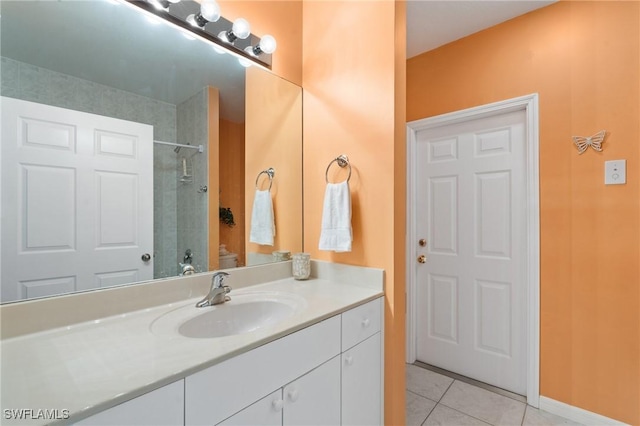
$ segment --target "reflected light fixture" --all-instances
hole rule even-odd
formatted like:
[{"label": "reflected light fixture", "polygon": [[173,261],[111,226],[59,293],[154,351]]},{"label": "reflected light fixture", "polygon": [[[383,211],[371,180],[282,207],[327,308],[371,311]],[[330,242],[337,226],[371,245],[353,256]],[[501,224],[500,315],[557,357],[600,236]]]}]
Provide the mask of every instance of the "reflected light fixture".
[{"label": "reflected light fixture", "polygon": [[149,0],[149,1],[157,10],[161,10],[168,11],[169,8],[171,4],[177,3],[181,0]]},{"label": "reflected light fixture", "polygon": [[[277,44],[274,36],[266,35],[261,38],[251,33],[250,23],[245,19],[239,18],[232,22],[223,17],[217,0],[116,0],[135,8],[153,18],[160,18],[160,21],[181,31],[185,37],[210,43],[216,52],[222,54],[230,54],[238,58],[243,66],[258,65],[271,69],[272,61],[272,54],[276,49]],[[172,4],[180,2],[180,6],[172,7]]]},{"label": "reflected light fixture", "polygon": [[246,68],[247,68],[253,65],[253,62],[245,58],[240,57],[239,59],[238,57],[238,63],[239,61],[240,65]]},{"label": "reflected light fixture", "polygon": [[277,45],[276,41],[274,37],[270,35],[266,35],[262,37],[259,43],[254,46],[249,46],[245,48],[246,52],[254,56],[258,56],[263,53],[268,54],[272,54],[276,49]]},{"label": "reflected light fixture", "polygon": [[239,18],[234,21],[231,29],[227,31],[222,31],[218,34],[218,38],[227,43],[233,44],[237,39],[245,39],[251,34],[250,28],[250,24],[245,18]]},{"label": "reflected light fixture", "polygon": [[195,14],[191,14],[185,19],[188,23],[195,27],[203,28],[209,22],[217,22],[220,18],[220,8],[218,4],[215,0],[203,0],[200,8],[200,12]]}]

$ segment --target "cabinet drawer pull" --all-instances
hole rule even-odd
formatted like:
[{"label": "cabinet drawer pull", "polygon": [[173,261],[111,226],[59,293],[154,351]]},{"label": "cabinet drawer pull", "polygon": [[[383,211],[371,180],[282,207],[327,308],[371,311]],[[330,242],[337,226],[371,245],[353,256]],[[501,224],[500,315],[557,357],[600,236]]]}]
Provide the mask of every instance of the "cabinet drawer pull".
[{"label": "cabinet drawer pull", "polygon": [[362,324],[361,322],[363,328],[366,328],[370,326],[370,319],[368,318],[366,318],[362,320]]},{"label": "cabinet drawer pull", "polygon": [[345,364],[348,365],[352,365],[354,360],[353,361],[353,357],[351,355],[347,355],[345,358]]},{"label": "cabinet drawer pull", "polygon": [[274,411],[281,411],[283,407],[284,403],[285,402],[281,399],[277,399],[279,400],[274,400],[272,403],[272,407]]},{"label": "cabinet drawer pull", "polygon": [[299,393],[297,389],[293,389],[288,391],[288,396],[291,402],[296,402],[299,396]]}]

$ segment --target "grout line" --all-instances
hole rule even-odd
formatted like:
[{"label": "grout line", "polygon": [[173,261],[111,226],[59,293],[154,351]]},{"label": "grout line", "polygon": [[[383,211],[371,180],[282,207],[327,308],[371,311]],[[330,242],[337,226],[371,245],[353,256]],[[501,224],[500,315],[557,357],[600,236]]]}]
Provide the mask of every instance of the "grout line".
[{"label": "grout line", "polygon": [[437,404],[439,402],[427,397],[426,397],[422,395],[412,391],[408,389],[406,389],[406,391],[412,394],[420,397],[424,399],[426,399]]},{"label": "grout line", "polygon": [[464,412],[452,407],[450,407],[444,404],[440,404],[442,405],[465,416],[470,417],[483,423],[491,426],[495,426],[493,424],[481,419]]},{"label": "grout line", "polygon": [[[423,421],[420,426],[424,426],[424,425],[429,417],[435,409],[435,406],[436,408],[438,404],[437,402],[429,412]],[[431,401],[433,400],[428,399]]]},{"label": "grout line", "polygon": [[412,364],[417,366],[448,377],[480,388],[511,399],[522,403],[527,404],[526,397],[521,395],[516,394],[507,390],[490,385],[486,383],[475,380],[462,375],[427,364],[420,361],[417,361]]},{"label": "grout line", "polygon": [[525,425],[524,424],[525,419],[527,410],[528,410],[528,406],[529,405],[525,406],[525,409],[522,416],[521,426]]},{"label": "grout line", "polygon": [[441,402],[445,395],[449,390],[452,386],[455,381],[455,379],[451,381],[451,382],[447,388],[443,393],[437,402],[438,403],[440,403]]}]

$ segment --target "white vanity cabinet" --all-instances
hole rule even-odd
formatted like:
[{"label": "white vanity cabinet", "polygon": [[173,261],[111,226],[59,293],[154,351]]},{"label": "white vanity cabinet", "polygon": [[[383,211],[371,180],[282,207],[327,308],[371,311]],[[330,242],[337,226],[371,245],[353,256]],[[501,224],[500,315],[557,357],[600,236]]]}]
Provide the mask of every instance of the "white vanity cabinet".
[{"label": "white vanity cabinet", "polygon": [[379,298],[342,314],[341,395],[341,425],[380,425],[383,421],[382,413],[383,409],[382,392],[383,369],[382,358],[382,337],[383,299]]},{"label": "white vanity cabinet", "polygon": [[183,424],[184,420],[184,380],[179,380],[170,384],[130,400],[75,423],[78,426],[112,426],[117,425],[156,426],[173,426]]},{"label": "white vanity cabinet", "polygon": [[244,426],[251,425],[274,426],[282,426],[282,412],[284,405],[282,387],[276,391],[246,408],[222,422],[218,425],[225,426]]},{"label": "white vanity cabinet", "polygon": [[[339,357],[341,350],[341,319],[338,315],[244,353],[189,376],[185,380],[185,424],[190,425],[215,425],[277,390],[295,381],[335,357]],[[292,405],[286,399],[287,395],[283,395],[285,399],[283,405]],[[301,399],[303,394],[301,390],[298,394]],[[339,398],[337,404],[339,410]]]},{"label": "white vanity cabinet", "polygon": [[320,366],[232,416],[218,424],[222,426],[275,425],[282,426],[315,425],[319,426],[336,425],[340,423],[341,402],[340,397],[340,356],[336,356]]},{"label": "white vanity cabinet", "polygon": [[206,368],[185,378],[80,421],[76,425],[209,425],[257,425],[272,426],[315,425],[382,425],[382,319],[383,299],[379,298]]},{"label": "white vanity cabinet", "polygon": [[307,425],[336,425],[340,424],[341,403],[340,398],[340,357],[336,356],[324,364],[284,387],[283,392],[284,399],[283,420],[283,426]]}]

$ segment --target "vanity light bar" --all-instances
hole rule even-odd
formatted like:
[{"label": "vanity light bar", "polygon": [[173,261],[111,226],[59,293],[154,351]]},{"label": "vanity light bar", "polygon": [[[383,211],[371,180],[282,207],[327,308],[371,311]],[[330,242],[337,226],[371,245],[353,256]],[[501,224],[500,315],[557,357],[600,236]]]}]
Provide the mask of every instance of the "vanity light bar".
[{"label": "vanity light bar", "polygon": [[[157,0],[120,0],[121,2],[133,7],[137,10],[157,18],[183,32],[213,45],[216,50],[222,49],[228,53],[238,58],[243,65],[253,63],[271,70],[272,65],[272,55],[259,47],[262,39],[250,33],[245,39],[236,38],[233,43],[229,43],[219,38],[218,34],[232,32],[233,23],[221,16],[217,21],[207,21],[203,27],[191,25],[187,20],[188,16],[199,13],[199,9],[194,11],[189,6],[199,7],[198,2],[188,1],[169,1],[169,7],[165,9],[156,7]],[[272,36],[266,36],[268,40]],[[178,9],[177,13],[173,9]]]}]

